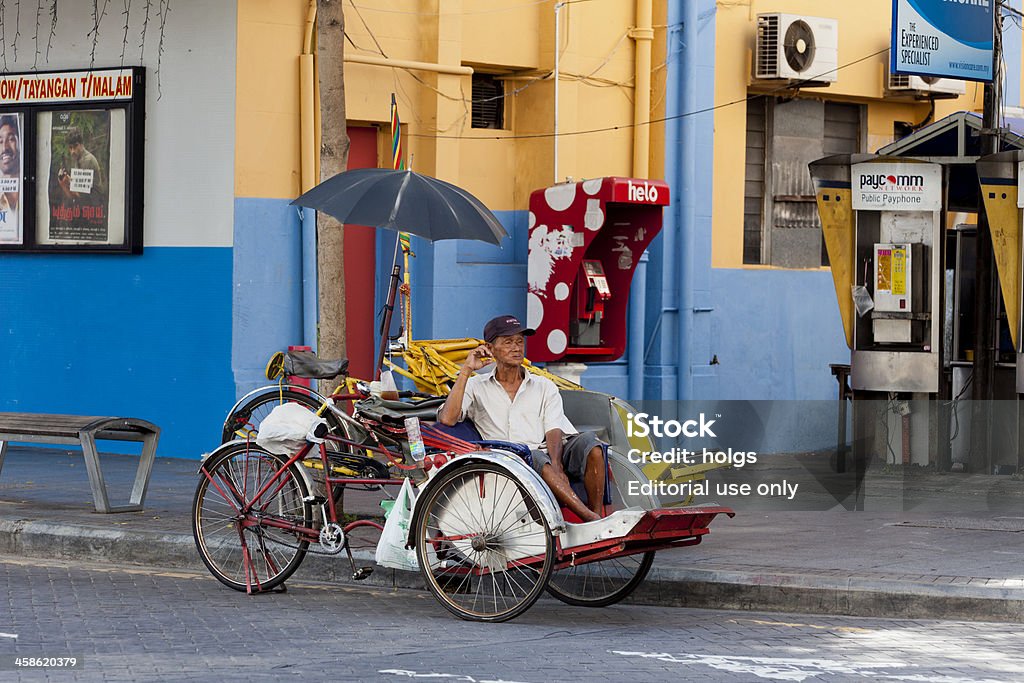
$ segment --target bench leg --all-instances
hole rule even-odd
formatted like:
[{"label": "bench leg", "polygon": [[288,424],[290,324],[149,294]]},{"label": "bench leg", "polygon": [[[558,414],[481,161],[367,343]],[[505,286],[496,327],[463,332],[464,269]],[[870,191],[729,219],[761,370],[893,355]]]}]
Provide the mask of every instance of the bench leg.
[{"label": "bench leg", "polygon": [[111,512],[105,483],[102,473],[94,436],[90,433],[86,432],[80,434],[84,458],[88,473],[96,511],[102,513]]},{"label": "bench leg", "polygon": [[143,437],[143,447],[133,486],[129,504],[125,505],[111,505],[101,467],[94,433],[82,432],[80,436],[96,510],[101,513],[133,512],[142,510],[155,458],[158,434],[148,434]]},{"label": "bench leg", "polygon": [[143,448],[130,499],[130,506],[137,506],[140,511],[144,502],[155,458],[155,453],[157,445],[158,435],[150,433],[143,438]]},{"label": "bench leg", "polygon": [[7,448],[7,441],[0,441],[0,472],[2,469]]}]

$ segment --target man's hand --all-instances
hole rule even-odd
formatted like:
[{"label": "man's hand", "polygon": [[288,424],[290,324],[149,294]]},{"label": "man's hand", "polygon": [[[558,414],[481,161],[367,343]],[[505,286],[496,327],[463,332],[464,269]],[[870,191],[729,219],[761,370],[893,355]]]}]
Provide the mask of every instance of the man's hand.
[{"label": "man's hand", "polygon": [[469,352],[458,374],[446,401],[438,413],[438,420],[449,427],[455,425],[461,414],[463,401],[466,387],[469,377],[477,370],[492,362],[493,358],[485,345],[481,345]]},{"label": "man's hand", "polygon": [[463,368],[474,372],[493,362],[493,357],[488,349],[486,345],[480,345],[468,354],[464,363]]}]

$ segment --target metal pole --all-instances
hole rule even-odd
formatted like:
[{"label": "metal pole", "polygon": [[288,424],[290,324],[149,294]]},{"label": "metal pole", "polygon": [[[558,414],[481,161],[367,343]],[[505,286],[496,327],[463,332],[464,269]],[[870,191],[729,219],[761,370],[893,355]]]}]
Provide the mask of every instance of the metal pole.
[{"label": "metal pole", "polygon": [[[972,426],[971,471],[991,473],[991,402],[993,398],[995,326],[995,306],[993,268],[993,246],[984,204],[979,197],[976,266],[976,334],[974,354],[974,368]],[[985,84],[981,140],[981,156],[997,153],[999,146],[998,120],[1000,107],[997,84],[1001,61],[1000,10],[998,0],[993,0],[994,39],[992,81]]]},{"label": "metal pole", "polygon": [[682,88],[680,138],[678,212],[676,257],[678,314],[677,323],[678,344],[676,400],[692,400],[692,351],[696,343],[693,331],[695,269],[699,266],[695,252],[697,244],[697,205],[700,200],[696,195],[698,142],[696,111],[699,107],[697,84],[698,72],[697,66],[700,55],[698,45],[698,3],[692,0],[683,3],[683,25]]},{"label": "metal pole", "polygon": [[559,119],[559,79],[560,57],[560,11],[565,2],[559,2],[554,5],[555,19],[554,42],[554,70],[553,75],[554,83],[553,112],[553,153],[554,157],[553,166],[555,184],[559,183],[559,158],[558,141]]},{"label": "metal pole", "polygon": [[645,315],[647,284],[647,269],[649,258],[646,250],[640,257],[634,275],[630,297],[628,311],[628,396],[631,401],[639,401],[643,399],[645,353]]},{"label": "metal pole", "polygon": [[396,244],[391,275],[389,281],[389,287],[385,307],[385,312],[380,331],[381,337],[373,374],[373,379],[379,379],[383,368],[383,362],[389,343],[389,334],[392,321],[395,302],[399,286],[401,268],[398,261],[400,238],[396,232]]}]

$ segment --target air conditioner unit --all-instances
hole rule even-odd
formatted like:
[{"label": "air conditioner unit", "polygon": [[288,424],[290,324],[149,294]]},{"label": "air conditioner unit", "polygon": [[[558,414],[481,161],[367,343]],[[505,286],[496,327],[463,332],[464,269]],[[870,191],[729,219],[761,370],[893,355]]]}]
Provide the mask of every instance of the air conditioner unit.
[{"label": "air conditioner unit", "polygon": [[757,15],[754,78],[759,79],[790,80],[810,81],[806,84],[816,83],[825,84],[837,81],[838,51],[838,22],[832,19],[777,13],[766,13]]},{"label": "air conditioner unit", "polygon": [[966,90],[964,81],[954,79],[934,77],[896,74],[889,73],[887,79],[887,90],[896,93],[905,93],[923,97],[943,97],[950,98],[965,94]]}]

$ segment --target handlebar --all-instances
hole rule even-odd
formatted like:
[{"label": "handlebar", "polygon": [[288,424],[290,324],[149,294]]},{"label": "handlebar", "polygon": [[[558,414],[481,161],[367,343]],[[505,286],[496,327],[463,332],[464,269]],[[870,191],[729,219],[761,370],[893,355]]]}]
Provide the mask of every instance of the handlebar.
[{"label": "handlebar", "polygon": [[419,398],[423,399],[438,398],[438,397],[432,394],[416,391],[398,391],[399,398]]}]

